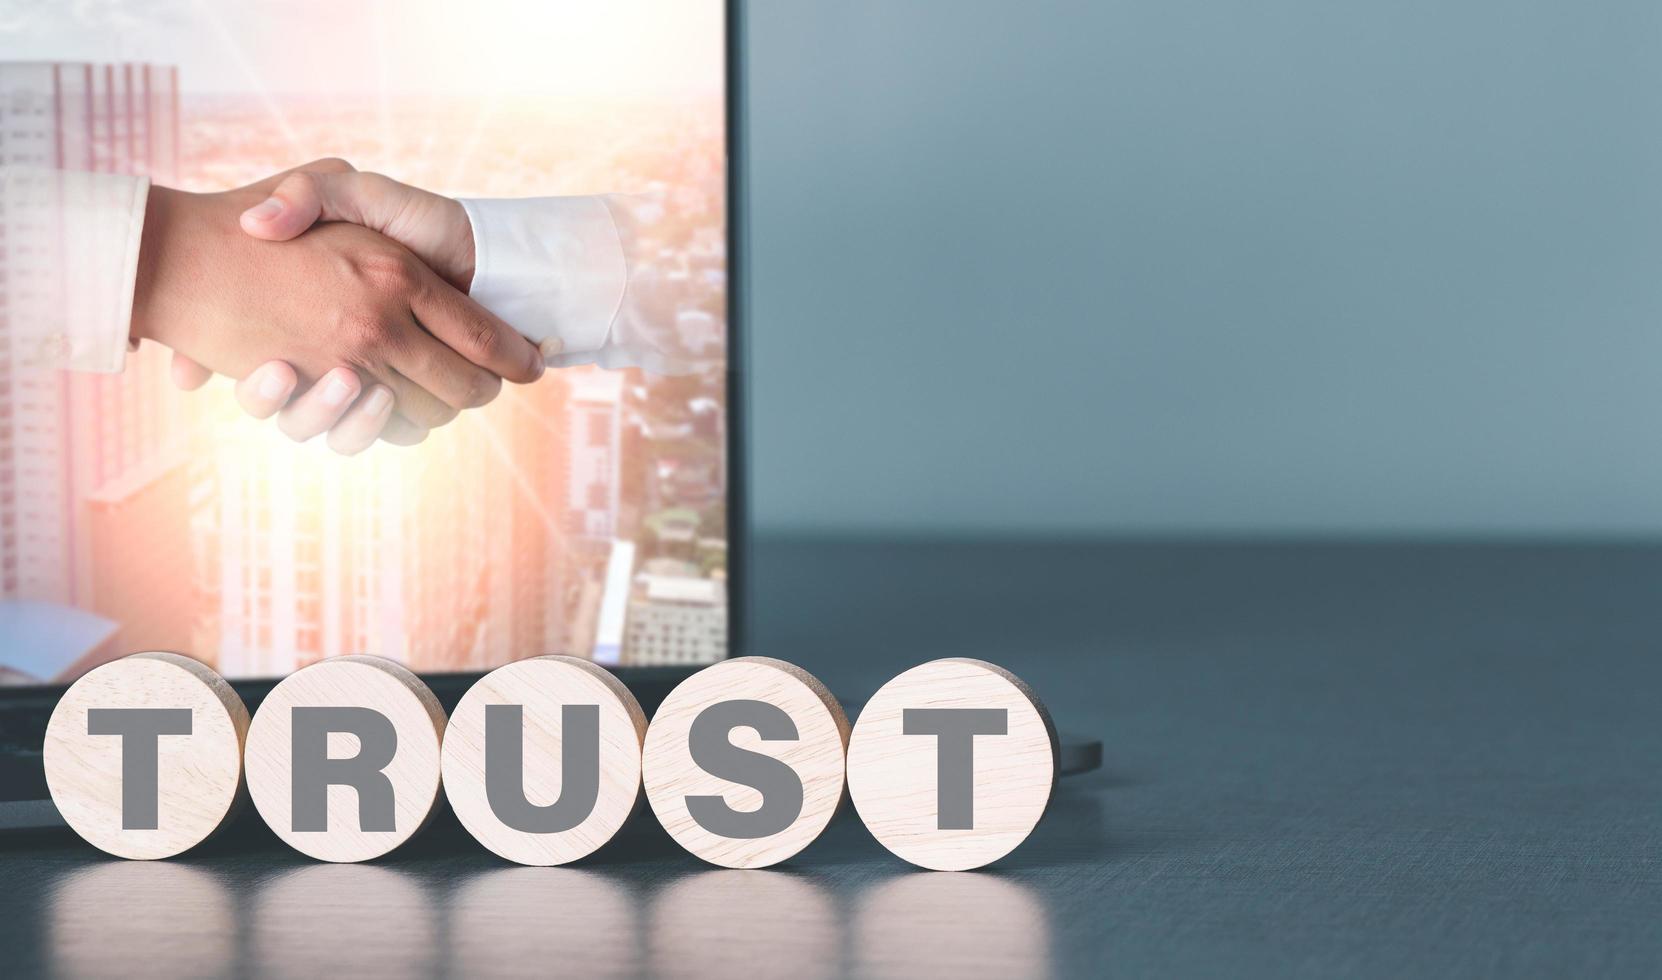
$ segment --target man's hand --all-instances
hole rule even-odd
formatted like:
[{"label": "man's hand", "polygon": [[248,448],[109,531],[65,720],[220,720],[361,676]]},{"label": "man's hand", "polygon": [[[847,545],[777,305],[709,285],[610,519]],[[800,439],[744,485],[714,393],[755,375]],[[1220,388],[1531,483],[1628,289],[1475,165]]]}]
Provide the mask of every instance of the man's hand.
[{"label": "man's hand", "polygon": [[[300,241],[277,247],[238,232],[238,215],[264,200],[279,183],[275,180],[220,194],[198,195],[152,188],[134,298],[133,334],[163,343],[189,358],[175,363],[175,378],[187,387],[205,380],[205,368],[243,378],[238,397],[256,415],[273,413],[301,385],[305,392],[284,410],[280,425],[294,438],[307,438],[333,425],[346,431],[330,438],[338,450],[353,451],[377,418],[391,418],[390,394],[404,423],[385,433],[396,441],[418,441],[425,429],[449,421],[459,410],[486,403],[499,391],[500,379],[527,382],[541,375],[544,362],[534,346],[455,289],[464,260],[453,244],[444,278],[403,247],[366,228],[343,224],[326,225]],[[471,239],[461,214],[467,278],[471,278]]]},{"label": "man's hand", "polygon": [[[261,420],[280,413],[279,428],[300,442],[327,428],[329,448],[343,455],[354,455],[372,446],[377,439],[408,447],[424,440],[429,431],[392,412],[392,393],[385,386],[375,385],[356,402],[340,402],[339,387],[326,384],[330,376],[350,387],[360,384],[355,372],[343,367],[333,370],[323,384],[317,384],[291,401],[299,381],[292,366],[282,361],[270,361],[236,384],[235,397],[248,415]],[[185,391],[197,390],[213,378],[213,373],[178,350],[172,352],[171,375],[176,386]],[[293,172],[337,173],[354,170],[347,161],[327,157],[304,166]],[[267,193],[289,174],[283,173],[252,186]]]},{"label": "man's hand", "polygon": [[475,266],[474,242],[468,217],[459,202],[397,181],[379,174],[357,172],[346,167],[321,169],[307,168],[286,175],[263,201],[245,211],[240,219],[242,229],[255,238],[283,242],[297,237],[318,222],[344,222],[369,228],[403,245],[463,293],[470,288]]},{"label": "man's hand", "polygon": [[[433,270],[464,292],[470,289],[475,271],[476,255],[471,224],[464,208],[458,201],[373,173],[356,172],[344,164],[342,169],[315,170],[307,168],[289,174],[277,184],[268,198],[241,215],[241,228],[251,236],[271,241],[287,241],[300,235],[317,222],[345,222],[371,228],[406,247]],[[559,353],[561,345],[551,338],[541,348],[544,357]]]}]

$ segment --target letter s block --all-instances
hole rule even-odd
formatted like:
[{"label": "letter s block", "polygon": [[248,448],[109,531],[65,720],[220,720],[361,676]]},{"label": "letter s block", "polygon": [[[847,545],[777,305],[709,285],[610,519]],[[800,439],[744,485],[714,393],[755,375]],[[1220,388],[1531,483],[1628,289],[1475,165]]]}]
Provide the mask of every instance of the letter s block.
[{"label": "letter s block", "polygon": [[242,784],[242,745],[250,723],[246,708],[227,682],[205,665],[174,653],[138,653],[98,667],[77,680],[59,700],[47,725],[43,765],[53,801],[66,821],[84,840],[109,853],[126,858],[153,859],[176,855],[198,844],[221,826],[236,807]]},{"label": "letter s block", "polygon": [[843,795],[848,723],[840,706],[819,681],[798,667],[766,657],[741,657],[711,665],[677,686],[662,703],[648,728],[643,754],[643,780],[650,805],[666,831],[691,853],[711,863],[732,868],[760,868],[786,860],[803,849],[824,830]]},{"label": "letter s block", "polygon": [[1008,854],[1028,837],[1047,807],[1057,776],[1057,741],[1047,712],[1032,691],[1012,674],[992,664],[972,659],[943,659],[914,667],[888,682],[868,702],[856,722],[849,742],[848,777],[850,796],[867,829],[891,852],[921,867],[939,870],[966,870],[986,865]]},{"label": "letter s block", "polygon": [[435,809],[440,783],[440,747],[446,716],[432,692],[411,671],[387,659],[369,656],[343,656],[320,661],[290,675],[273,688],[260,705],[248,732],[245,760],[249,789],[257,810],[276,835],[302,853],[321,860],[340,862],[364,861],[386,854],[419,832]]}]

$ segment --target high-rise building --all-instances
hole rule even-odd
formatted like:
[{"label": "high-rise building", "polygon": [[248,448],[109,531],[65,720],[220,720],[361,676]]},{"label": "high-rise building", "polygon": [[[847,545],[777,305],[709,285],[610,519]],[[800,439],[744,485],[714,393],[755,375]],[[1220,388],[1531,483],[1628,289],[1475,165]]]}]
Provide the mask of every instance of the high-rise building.
[{"label": "high-rise building", "polygon": [[196,496],[208,503],[192,533],[201,551],[199,570],[205,612],[197,647],[217,651],[221,670],[241,676],[277,676],[325,657],[361,652],[392,657],[422,670],[484,670],[515,658],[570,651],[566,619],[567,537],[558,517],[565,509],[564,380],[552,377],[436,432],[418,451],[383,446],[350,460],[334,457],[320,447],[291,447],[246,419],[225,424],[247,427],[247,438],[213,438],[212,463]]},{"label": "high-rise building", "polygon": [[191,550],[183,545],[190,537],[189,501],[193,475],[188,453],[182,448],[156,455],[102,485],[84,500],[86,528],[94,555],[93,591],[97,613],[118,625],[112,646],[116,654],[157,650],[190,652],[196,601]]},{"label": "high-rise building", "polygon": [[727,654],[727,611],[725,581],[718,578],[658,575],[648,574],[638,575],[633,597],[628,604],[626,641],[623,662],[632,666],[649,666],[711,663]]},{"label": "high-rise building", "polygon": [[572,534],[593,540],[608,541],[617,534],[622,431],[623,376],[620,372],[588,370],[575,374],[571,383],[570,407],[571,431],[569,480],[570,522]]},{"label": "high-rise building", "polygon": [[[77,606],[109,615],[94,586],[100,536],[93,534],[89,502],[100,489],[153,460],[184,438],[183,418],[159,350],[136,356],[122,376],[74,375],[36,367],[13,346],[15,317],[25,309],[50,309],[73,315],[73,295],[39,295],[62,277],[44,274],[72,248],[61,228],[24,226],[29,216],[0,213],[0,600],[31,600]],[[177,70],[149,64],[0,63],[0,165],[145,175],[171,182],[179,165]],[[104,535],[108,546],[125,547],[124,537]]]},{"label": "high-rise building", "polygon": [[146,175],[170,183],[179,171],[178,73],[175,67],[144,64],[104,64],[0,61],[0,160],[7,164],[82,171]]}]

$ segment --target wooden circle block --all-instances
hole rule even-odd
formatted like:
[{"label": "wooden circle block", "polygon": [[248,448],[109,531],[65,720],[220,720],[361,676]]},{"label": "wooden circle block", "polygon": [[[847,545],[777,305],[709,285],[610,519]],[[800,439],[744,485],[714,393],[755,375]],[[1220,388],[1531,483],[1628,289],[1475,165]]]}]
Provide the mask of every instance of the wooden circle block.
[{"label": "wooden circle block", "polygon": [[651,807],[667,832],[688,851],[709,862],[731,868],[760,868],[783,861],[798,853],[823,831],[843,796],[848,723],[839,704],[816,678],[799,668],[772,658],[742,657],[711,665],[677,686],[658,709],[647,732],[643,756],[643,780]]},{"label": "wooden circle block", "polygon": [[390,852],[420,830],[436,806],[441,775],[440,746],[446,715],[426,684],[401,665],[379,657],[354,655],[327,659],[305,667],[277,684],[262,702],[249,729],[244,763],[251,797],[262,818],[281,839],[304,854],[324,861],[349,862],[368,860]]},{"label": "wooden circle block", "polygon": [[223,824],[241,797],[243,743],[250,723],[244,703],[217,673],[197,661],[171,652],[138,653],[97,667],[77,680],[59,700],[48,723],[44,747],[44,768],[52,799],[67,823],[84,839],[106,852],[126,858],[155,859],[176,855],[203,841]]},{"label": "wooden circle block", "polygon": [[1057,776],[1056,740],[1049,716],[1033,692],[1014,675],[990,663],[969,659],[943,659],[914,667],[885,684],[869,701],[858,718],[849,743],[848,779],[851,798],[867,829],[888,849],[915,865],[936,870],[965,870],[986,865],[1008,854],[1028,837],[1047,807]]},{"label": "wooden circle block", "polygon": [[446,796],[461,823],[487,849],[508,860],[529,865],[559,865],[592,854],[618,832],[639,798],[642,743],[648,725],[643,711],[630,691],[603,667],[573,657],[545,656],[511,663],[488,674],[469,689],[452,714],[443,739],[443,779]]}]

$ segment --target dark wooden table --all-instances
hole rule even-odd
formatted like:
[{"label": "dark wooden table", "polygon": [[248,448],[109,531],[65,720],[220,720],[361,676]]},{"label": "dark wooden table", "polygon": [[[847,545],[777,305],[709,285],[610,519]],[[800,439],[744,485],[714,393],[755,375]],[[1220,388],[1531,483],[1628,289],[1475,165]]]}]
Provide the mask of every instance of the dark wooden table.
[{"label": "dark wooden table", "polygon": [[761,651],[810,666],[847,698],[863,698],[901,667],[947,654],[986,657],[1018,671],[1048,700],[1062,725],[1106,739],[1105,769],[1065,781],[1036,837],[987,873],[917,873],[885,853],[849,815],[782,871],[716,871],[677,851],[647,817],[589,862],[561,870],[507,867],[444,823],[390,858],[368,866],[317,865],[284,850],[255,825],[183,861],[113,862],[62,836],[7,841],[0,856],[0,944],[6,973],[78,975],[664,975],[802,978],[845,974],[979,976],[1655,976],[1662,973],[1662,548],[1609,546],[887,544],[879,542],[765,541],[757,567]]}]

